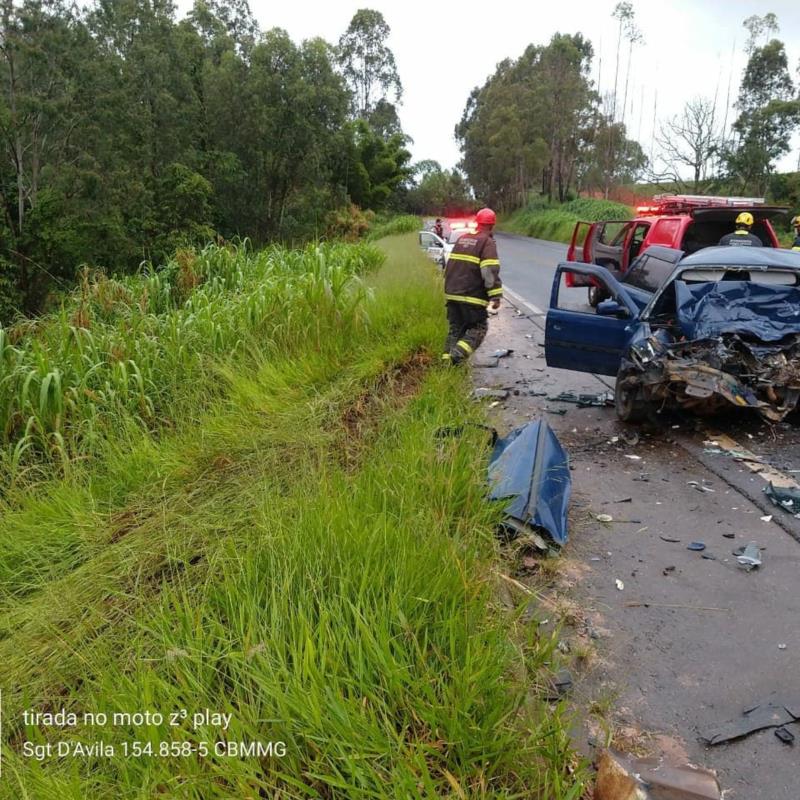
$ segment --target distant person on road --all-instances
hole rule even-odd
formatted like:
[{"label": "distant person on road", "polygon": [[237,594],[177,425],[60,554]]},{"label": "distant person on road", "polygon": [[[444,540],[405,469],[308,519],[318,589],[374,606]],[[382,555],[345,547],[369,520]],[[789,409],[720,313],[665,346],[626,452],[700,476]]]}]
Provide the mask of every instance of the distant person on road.
[{"label": "distant person on road", "polygon": [[800,215],[794,217],[791,223],[794,228],[795,233],[795,237],[791,249],[794,251],[800,251]]},{"label": "distant person on road", "polygon": [[754,218],[752,214],[746,211],[740,213],[737,217],[735,223],[736,228],[735,231],[724,236],[719,240],[719,245],[758,247],[763,246],[762,242],[758,237],[751,233],[751,229],[754,224]]},{"label": "distant person on road", "polygon": [[437,218],[433,227],[433,232],[438,236],[443,239],[444,237],[444,230],[441,218]]},{"label": "distant person on road", "polygon": [[449,330],[442,358],[444,362],[453,365],[461,364],[480,346],[487,332],[488,306],[498,310],[503,290],[499,275],[500,263],[492,231],[496,221],[495,212],[488,208],[483,208],[476,214],[477,232],[468,231],[459,237],[447,260],[445,271],[445,290],[446,308]]}]

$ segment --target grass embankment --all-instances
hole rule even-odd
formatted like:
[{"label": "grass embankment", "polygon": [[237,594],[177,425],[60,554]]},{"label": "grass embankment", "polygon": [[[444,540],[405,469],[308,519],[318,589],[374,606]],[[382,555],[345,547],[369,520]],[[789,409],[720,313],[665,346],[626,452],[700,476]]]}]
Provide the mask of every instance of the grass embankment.
[{"label": "grass embankment", "polygon": [[422,229],[423,225],[421,218],[415,215],[405,214],[403,215],[397,215],[384,219],[378,218],[371,224],[366,236],[367,241],[375,241],[389,236],[407,233],[417,232]]},{"label": "grass embankment", "polygon": [[588,198],[582,198],[562,204],[548,204],[544,201],[536,201],[501,220],[500,230],[546,240],[570,243],[576,221],[588,221],[629,219],[632,215],[631,207],[610,201]]},{"label": "grass embankment", "polygon": [[[498,555],[492,533],[498,511],[484,503],[484,448],[480,434],[438,439],[439,426],[476,418],[464,373],[429,368],[443,331],[439,277],[408,236],[385,243],[386,261],[373,246],[251,253],[213,249],[170,266],[164,273],[120,284],[89,280],[68,309],[39,324],[3,356],[7,405],[3,473],[6,490],[0,527],[0,686],[3,690],[3,770],[0,797],[71,800],[114,798],[285,798],[528,797],[555,800],[580,797],[561,720],[534,691],[552,645],[496,609],[491,571]],[[105,741],[115,755],[47,757],[41,763],[22,754],[24,743]],[[285,757],[228,757],[215,754],[214,742],[286,742]],[[62,707],[79,715],[77,727],[21,726],[23,708],[56,712]],[[81,714],[161,712],[162,724],[86,725]],[[232,714],[230,726],[191,723],[202,710]]]}]

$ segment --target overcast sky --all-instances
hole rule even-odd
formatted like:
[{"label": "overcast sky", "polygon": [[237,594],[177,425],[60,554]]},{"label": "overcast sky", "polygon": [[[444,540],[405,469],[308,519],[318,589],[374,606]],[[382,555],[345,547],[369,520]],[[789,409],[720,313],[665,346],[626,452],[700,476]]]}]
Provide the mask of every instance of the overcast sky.
[{"label": "overcast sky", "polygon": [[[557,0],[553,2],[494,0],[434,3],[417,0],[333,0],[329,3],[310,0],[250,0],[251,9],[264,30],[281,26],[296,40],[319,36],[335,44],[358,7],[380,9],[392,30],[388,44],[394,53],[405,92],[399,114],[405,132],[413,138],[413,159],[434,158],[445,167],[455,166],[461,157],[452,134],[472,87],[482,84],[501,59],[518,57],[529,43],[546,44],[554,32],[581,33],[592,41],[595,52],[592,75],[603,93],[613,88],[618,24],[610,17],[617,0]],[[717,91],[721,115],[731,79],[730,102],[734,102],[746,59],[743,50],[747,34],[741,22],[752,14],[776,13],[780,26],[779,37],[786,45],[792,77],[796,82],[800,45],[800,15],[796,1],[762,2],[739,0],[633,0],[637,23],[645,42],[633,50],[626,119],[630,137],[638,139],[649,156],[651,151],[655,99],[659,127],[662,118],[679,113],[686,101],[697,94],[713,97]],[[796,136],[792,153],[781,162],[782,169],[797,169],[800,138]],[[627,51],[625,47],[620,68],[618,96],[623,94]],[[178,0],[182,12],[191,6],[191,0]],[[730,125],[735,113],[732,109],[727,119]]]}]

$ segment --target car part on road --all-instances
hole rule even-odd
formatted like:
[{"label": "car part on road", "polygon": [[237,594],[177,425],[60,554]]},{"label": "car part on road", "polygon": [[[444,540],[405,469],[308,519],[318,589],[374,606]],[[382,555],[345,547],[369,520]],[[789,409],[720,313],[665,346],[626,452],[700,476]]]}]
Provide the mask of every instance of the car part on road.
[{"label": "car part on road", "polygon": [[594,800],[721,800],[722,794],[715,772],[689,764],[676,765],[668,763],[663,757],[635,758],[606,750],[600,756],[594,793]]},{"label": "car part on road", "polygon": [[567,542],[567,513],[571,490],[571,479],[568,455],[547,422],[543,419],[533,421],[511,432],[508,436],[496,442],[489,464],[489,480],[491,487],[490,500],[512,500],[505,509],[504,531],[513,536],[529,532],[537,534],[543,532],[559,547]]},{"label": "car part on road", "polygon": [[790,513],[797,515],[800,511],[800,490],[792,487],[784,487],[774,486],[771,481],[764,489],[764,493],[773,504]]},{"label": "car part on road", "polygon": [[750,542],[744,549],[741,555],[737,555],[737,561],[739,565],[745,567],[748,571],[761,566],[762,562],[759,545],[755,542]]},{"label": "car part on road", "polygon": [[687,545],[687,549],[692,551],[696,551],[700,552],[706,549],[705,543],[698,541],[692,541]]},{"label": "car part on road", "polygon": [[774,732],[776,737],[782,742],[789,745],[793,745],[795,738],[794,734],[784,727],[778,727]]},{"label": "car part on road", "polygon": [[792,698],[781,698],[776,692],[763,702],[745,709],[740,716],[699,732],[699,740],[711,746],[741,738],[763,729],[780,727],[800,719],[800,699]]},{"label": "car part on road", "polygon": [[590,394],[584,393],[580,394],[573,392],[561,392],[559,395],[548,397],[548,400],[553,401],[566,402],[575,404],[580,408],[614,406],[614,401],[610,393],[606,392],[594,394]]}]

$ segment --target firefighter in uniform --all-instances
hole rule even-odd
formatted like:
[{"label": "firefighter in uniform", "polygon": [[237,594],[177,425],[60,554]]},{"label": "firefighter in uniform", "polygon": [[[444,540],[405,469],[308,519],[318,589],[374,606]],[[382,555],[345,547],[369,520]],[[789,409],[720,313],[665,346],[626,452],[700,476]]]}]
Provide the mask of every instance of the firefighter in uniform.
[{"label": "firefighter in uniform", "polygon": [[795,237],[791,249],[794,251],[800,251],[800,214],[792,219],[791,223],[794,228],[795,232]]},{"label": "firefighter in uniform", "polygon": [[500,263],[492,231],[497,217],[490,208],[483,208],[476,215],[477,231],[466,233],[459,237],[447,260],[445,272],[445,296],[449,330],[442,359],[453,366],[464,362],[481,344],[487,332],[488,306],[498,309],[503,290],[499,274]]},{"label": "firefighter in uniform", "polygon": [[741,246],[752,246],[759,247],[763,246],[761,240],[756,236],[750,232],[754,222],[754,217],[750,212],[744,211],[737,216],[735,223],[736,227],[735,231],[722,237],[719,242],[719,245]]}]

